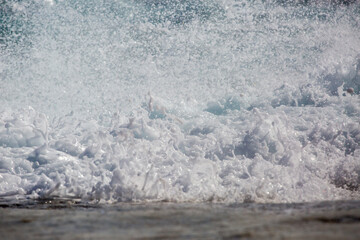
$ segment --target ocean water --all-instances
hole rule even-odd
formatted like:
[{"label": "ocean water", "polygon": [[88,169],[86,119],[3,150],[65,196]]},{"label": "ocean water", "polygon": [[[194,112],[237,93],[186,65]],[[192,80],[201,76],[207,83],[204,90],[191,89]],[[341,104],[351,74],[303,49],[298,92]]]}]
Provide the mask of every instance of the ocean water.
[{"label": "ocean water", "polygon": [[219,0],[107,0],[0,0],[0,197],[9,199],[70,198],[108,203],[127,201],[141,202],[156,201],[195,202],[258,202],[273,203],[352,199],[360,199],[360,1],[337,3],[333,1]]}]

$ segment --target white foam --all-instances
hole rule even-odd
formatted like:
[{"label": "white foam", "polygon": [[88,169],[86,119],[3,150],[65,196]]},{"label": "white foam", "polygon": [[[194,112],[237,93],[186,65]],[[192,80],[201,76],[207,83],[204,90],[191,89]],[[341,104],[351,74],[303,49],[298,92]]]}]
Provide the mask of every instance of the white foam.
[{"label": "white foam", "polygon": [[[165,20],[156,18],[157,11],[146,5],[125,5],[131,8],[123,12],[125,3],[115,1],[113,8],[98,2],[91,8],[83,1],[78,7],[69,3],[50,1],[54,4],[37,5],[39,12],[29,6],[30,26],[34,33],[26,38],[32,44],[11,44],[3,51],[7,53],[7,64],[0,66],[0,75],[3,86],[0,102],[0,197],[74,197],[105,202],[124,201],[226,201],[292,202],[359,198],[360,101],[359,74],[360,32],[356,26],[360,19],[351,9],[340,8],[327,13],[328,9],[247,2],[242,8],[237,3],[227,2],[223,12],[217,9],[210,18],[192,15],[180,24],[169,11],[164,16]],[[326,13],[328,20],[311,18],[322,16]],[[350,86],[354,91],[353,95],[347,91]],[[343,17],[342,21],[335,21],[339,15]]]}]

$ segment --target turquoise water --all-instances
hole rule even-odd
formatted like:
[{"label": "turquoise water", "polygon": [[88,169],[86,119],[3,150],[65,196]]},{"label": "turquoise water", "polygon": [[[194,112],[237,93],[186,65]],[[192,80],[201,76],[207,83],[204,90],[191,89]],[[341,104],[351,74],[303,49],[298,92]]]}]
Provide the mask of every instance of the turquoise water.
[{"label": "turquoise water", "polygon": [[12,198],[57,196],[109,202],[124,201],[158,201],[201,202],[208,201],[231,202],[251,201],[266,202],[289,202],[359,198],[360,150],[360,27],[360,6],[357,1],[351,4],[335,4],[324,1],[303,2],[257,1],[86,1],[27,0],[2,2],[0,9],[0,30],[0,196]]}]

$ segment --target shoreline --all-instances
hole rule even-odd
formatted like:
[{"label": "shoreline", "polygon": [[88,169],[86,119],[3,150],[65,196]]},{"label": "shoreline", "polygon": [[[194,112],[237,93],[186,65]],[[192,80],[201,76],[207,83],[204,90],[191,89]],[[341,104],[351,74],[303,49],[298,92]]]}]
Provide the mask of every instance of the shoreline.
[{"label": "shoreline", "polygon": [[7,239],[321,239],[360,239],[360,201],[356,200],[348,201],[334,201],[303,203],[277,204],[245,203],[224,204],[220,203],[130,203],[104,204],[83,204],[53,203],[13,205],[0,204],[0,239]]}]

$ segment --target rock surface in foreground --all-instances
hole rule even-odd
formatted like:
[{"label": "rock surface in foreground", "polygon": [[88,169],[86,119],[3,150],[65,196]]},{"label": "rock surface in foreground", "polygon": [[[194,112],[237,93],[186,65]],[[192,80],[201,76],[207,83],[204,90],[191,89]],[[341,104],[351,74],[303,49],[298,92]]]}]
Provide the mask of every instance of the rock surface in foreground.
[{"label": "rock surface in foreground", "polygon": [[235,204],[231,205],[215,204],[172,204],[167,203],[102,205],[93,205],[62,203],[22,204],[14,205],[2,202],[0,210],[0,239],[360,239],[360,201],[347,201],[345,202],[329,202],[298,204]]}]

